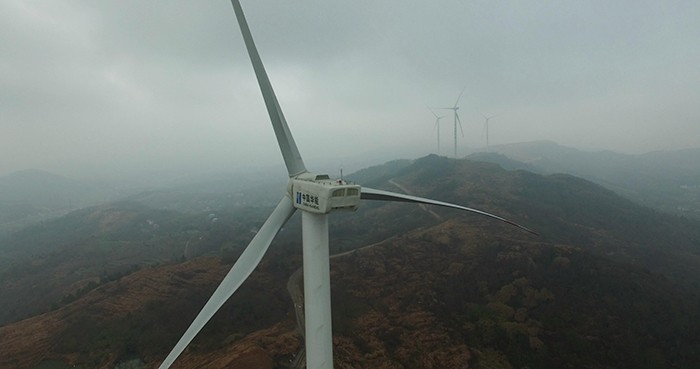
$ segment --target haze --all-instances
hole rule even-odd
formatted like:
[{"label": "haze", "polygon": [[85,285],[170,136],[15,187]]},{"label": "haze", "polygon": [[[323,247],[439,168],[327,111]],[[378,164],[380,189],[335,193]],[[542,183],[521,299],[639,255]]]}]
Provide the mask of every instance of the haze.
[{"label": "haze", "polygon": [[[400,157],[414,157],[436,151],[434,119],[427,106],[451,106],[462,88],[467,86],[459,106],[466,135],[459,148],[461,156],[485,146],[482,114],[499,115],[490,122],[491,145],[545,139],[584,149],[606,149],[630,153],[700,147],[700,44],[700,3],[693,1],[603,1],[581,2],[536,1],[368,1],[332,2],[318,1],[245,1],[243,5],[262,57],[301,152],[310,167],[348,165],[369,158],[378,162]],[[229,1],[103,1],[37,2],[9,0],[0,4],[0,175],[31,167],[79,177],[111,178],[142,173],[195,173],[277,165],[283,174],[282,161]],[[452,124],[449,115],[442,124],[443,154],[450,153]]]}]

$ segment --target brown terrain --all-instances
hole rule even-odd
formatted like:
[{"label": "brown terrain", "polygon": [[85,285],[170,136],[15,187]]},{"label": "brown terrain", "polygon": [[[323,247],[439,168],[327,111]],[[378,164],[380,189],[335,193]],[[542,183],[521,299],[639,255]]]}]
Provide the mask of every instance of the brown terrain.
[{"label": "brown terrain", "polygon": [[[336,216],[335,238],[347,239],[371,233],[361,244],[373,244],[331,259],[335,368],[531,368],[692,367],[700,361],[700,299],[691,279],[668,276],[695,276],[697,230],[693,224],[636,207],[593,185],[565,176],[542,177],[522,172],[507,172],[488,164],[428,158],[411,169],[391,176],[393,181],[425,197],[438,192],[441,199],[468,204],[520,220],[544,234],[540,238],[494,221],[435,210],[438,216],[411,205],[368,206],[352,216]],[[135,367],[156,368],[188,326],[228,270],[234,258],[209,255],[186,261],[176,260],[131,271],[128,275],[105,281],[66,304],[58,305],[51,311],[0,327],[0,369],[122,368],[125,362],[136,362]],[[303,348],[286,282],[302,262],[290,226],[283,241],[275,242],[259,267],[217,314],[176,362],[174,368],[287,368]]]},{"label": "brown terrain", "polygon": [[[332,272],[335,318],[336,368],[370,367],[375,368],[402,368],[412,363],[425,368],[467,368],[474,353],[462,340],[454,337],[430,308],[440,297],[430,290],[437,281],[463,272],[465,260],[455,259],[453,252],[437,251],[453,238],[465,235],[458,223],[448,222],[428,231],[420,230],[332,260]],[[153,304],[177,305],[192,297],[190,291],[208,291],[197,295],[199,301],[181,309],[189,314],[162,316],[157,321],[185,328],[198,307],[223,277],[229,267],[220,263],[218,259],[205,257],[184,263],[154,268],[145,268],[121,279],[99,287],[78,300],[57,310],[0,328],[0,346],[3,354],[0,368],[31,368],[44,360],[62,360],[69,364],[85,365],[86,361],[100,368],[112,368],[125,352],[122,342],[98,344],[83,341],[89,339],[90,333],[81,338],[80,328],[87,320],[113,333],[113,324],[139,315],[160,313],[153,310]],[[287,295],[281,299],[289,303],[283,320],[245,335],[238,335],[234,332],[213,347],[202,348],[198,341],[176,361],[176,368],[206,367],[211,368],[245,367],[250,368],[282,367],[284,360],[290,361],[301,348],[301,338],[296,332],[291,303]],[[284,284],[284,279],[276,280],[264,273],[255,273],[248,283],[264,288],[264,284]],[[144,357],[150,367],[154,367],[166,352],[152,353]],[[419,239],[436,236],[438,243],[426,250]],[[173,345],[178,337],[169,334],[163,348]],[[387,256],[388,251],[405,248],[395,256]],[[172,314],[174,309],[165,309],[162,314]],[[85,352],[85,346],[98,351]],[[236,294],[232,300],[245,298]],[[160,328],[153,325],[156,334]]]},{"label": "brown terrain", "polygon": [[[588,350],[612,350],[616,344],[604,341],[607,334],[624,335],[623,331],[638,323],[613,323],[626,317],[644,313],[655,306],[629,308],[613,301],[606,312],[608,323],[619,326],[605,328],[593,321],[600,313],[594,306],[572,306],[593,298],[583,291],[588,282],[566,286],[551,279],[558,276],[567,284],[582,270],[602,278],[619,278],[611,265],[586,255],[575,247],[550,245],[524,240],[529,237],[500,227],[501,237],[488,236],[486,232],[458,221],[447,221],[434,227],[416,230],[332,260],[335,359],[337,368],[516,368],[514,361],[543,362],[548,367],[564,364],[571,349],[567,340],[583,340]],[[205,257],[180,264],[144,269],[98,288],[76,301],[55,311],[0,328],[1,368],[32,368],[44,360],[57,359],[78,367],[110,368],[129,355],[138,355],[148,368],[155,368],[189,323],[228,269],[215,258]],[[282,288],[286,280],[268,272],[273,263],[265,262],[176,362],[174,368],[285,368],[303,346],[296,330],[291,302]],[[257,327],[246,331],[250,323],[236,326],[229,321],[236,319],[231,307],[241,303],[251,291],[271,290],[281,295],[254,309],[259,314]],[[572,324],[569,333],[556,332],[558,320],[543,321],[557,316],[580,315],[582,324]],[[131,333],[152,338],[139,340],[118,329],[121,324],[132,324]],[[269,313],[275,320],[265,316],[274,304],[284,305],[283,314]],[[658,282],[651,279],[648,288],[671,288]],[[578,357],[577,362],[597,367],[592,359]],[[624,271],[635,278],[644,272]],[[599,287],[591,295],[608,293]],[[152,318],[151,324],[132,325]],[[94,329],[114,335],[111,339]]]}]

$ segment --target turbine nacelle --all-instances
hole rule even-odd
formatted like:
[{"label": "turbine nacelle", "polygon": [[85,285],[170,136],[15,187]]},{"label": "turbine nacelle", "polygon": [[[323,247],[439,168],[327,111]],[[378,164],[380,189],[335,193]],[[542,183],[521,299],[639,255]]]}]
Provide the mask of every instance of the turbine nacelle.
[{"label": "turbine nacelle", "polygon": [[361,198],[361,186],[347,182],[342,179],[331,179],[327,174],[315,174],[306,172],[290,179],[287,187],[288,193],[293,202],[294,207],[301,210],[319,214],[327,214],[335,210],[345,210],[354,211],[358,208]]}]

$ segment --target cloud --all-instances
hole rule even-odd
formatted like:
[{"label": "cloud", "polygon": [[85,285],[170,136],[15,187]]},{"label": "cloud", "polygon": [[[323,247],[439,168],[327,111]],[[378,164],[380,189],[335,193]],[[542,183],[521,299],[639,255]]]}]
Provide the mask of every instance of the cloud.
[{"label": "cloud", "polygon": [[[303,156],[312,162],[375,152],[380,157],[412,155],[434,151],[433,118],[426,106],[450,105],[465,85],[460,111],[467,138],[459,144],[463,152],[483,146],[481,113],[500,114],[493,122],[491,144],[544,138],[575,146],[635,152],[700,146],[699,72],[697,68],[700,6],[691,1],[636,1],[568,3],[543,1],[381,1],[331,2],[317,0],[298,2],[242,2],[257,44]],[[68,174],[147,172],[166,167],[173,171],[224,170],[238,166],[277,165],[281,160],[231,6],[227,1],[200,2],[178,1],[109,1],[35,2],[15,0],[0,3],[0,154],[0,174],[29,167],[48,169]]]}]

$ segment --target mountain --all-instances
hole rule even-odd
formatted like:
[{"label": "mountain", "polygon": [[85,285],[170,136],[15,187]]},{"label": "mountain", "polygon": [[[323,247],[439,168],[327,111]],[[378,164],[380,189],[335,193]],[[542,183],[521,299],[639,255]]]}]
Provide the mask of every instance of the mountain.
[{"label": "mountain", "polygon": [[671,213],[700,218],[700,164],[700,148],[675,151],[660,151],[637,155],[630,155],[606,151],[587,152],[563,146],[547,141],[537,141],[525,143],[493,146],[489,148],[491,156],[480,153],[469,156],[473,159],[501,163],[503,159],[492,155],[496,153],[503,155],[512,160],[524,163],[528,170],[544,174],[565,173],[588,179],[639,203]]},{"label": "mountain", "polygon": [[469,155],[468,158],[469,160],[489,162],[497,164],[504,169],[509,170],[524,170],[532,172],[544,172],[536,166],[529,165],[521,161],[514,160],[502,154],[491,152],[478,152]]},{"label": "mountain", "polygon": [[21,228],[23,226],[65,214],[69,211],[103,202],[112,197],[114,189],[78,181],[51,173],[37,170],[24,170],[0,177],[0,233]]},{"label": "mountain", "polygon": [[182,261],[208,253],[237,255],[253,236],[250,230],[264,220],[266,208],[239,208],[233,213],[222,210],[214,213],[207,211],[194,214],[187,214],[166,210],[156,210],[135,202],[116,202],[78,210],[63,217],[24,228],[0,240],[0,301],[4,301],[0,313],[0,324],[4,324],[51,310],[70,303],[98,286],[120,278],[144,267]]},{"label": "mountain", "polygon": [[[402,184],[417,195],[462,204],[505,216],[538,231],[546,242],[572,244],[599,255],[640,266],[699,286],[700,274],[695,270],[700,262],[700,221],[666,214],[637,204],[591,182],[565,174],[539,175],[523,170],[508,171],[495,164],[462,160],[453,160],[433,155],[416,160],[412,165],[397,173],[392,180],[373,184],[378,187],[396,190],[395,184]],[[433,210],[444,219],[453,216],[475,218],[470,215],[439,208]],[[412,224],[408,216],[398,214],[396,221]],[[474,221],[481,223],[482,219],[477,216]],[[378,224],[383,224],[377,219],[373,219]]]},{"label": "mountain", "polygon": [[[335,359],[337,368],[356,367],[387,368],[519,367],[556,368],[567,367],[691,367],[698,359],[698,303],[681,288],[660,276],[591,255],[573,246],[553,245],[498,236],[449,220],[437,226],[415,230],[373,246],[332,260]],[[93,290],[84,297],[60,309],[0,329],[3,354],[2,368],[34,367],[38,356],[67,359],[78,367],[105,368],[137,358],[154,369],[229,268],[213,258],[201,258],[185,263],[144,269]],[[286,262],[278,247],[216,316],[174,367],[209,367],[284,368],[300,350],[302,340],[295,330],[292,306],[284,289],[287,276],[302,261]]]},{"label": "mountain", "polygon": [[[410,368],[617,367],[691,367],[700,361],[700,285],[700,224],[696,221],[670,215],[640,206],[594,183],[564,174],[541,175],[521,170],[506,170],[492,163],[429,156],[414,161],[394,162],[356,174],[370,187],[399,190],[474,207],[505,216],[540,232],[539,238],[496,221],[452,210],[393,203],[364,203],[355,215],[339,213],[331,217],[331,245],[342,254],[331,261],[336,367]],[[116,278],[103,280],[50,311],[0,327],[0,368],[35,368],[39,365],[74,365],[86,368],[111,368],[131,361],[155,368],[207,299],[235,259],[213,247],[199,257],[184,261],[177,257],[159,264],[143,265]],[[294,307],[286,290],[289,276],[301,266],[299,228],[291,224],[283,230],[258,269],[206,327],[175,367],[286,368],[301,348],[302,339],[296,332]],[[122,227],[88,228],[97,239],[136,237],[144,215],[160,217],[157,224],[166,224],[163,235],[149,240],[164,251],[170,238],[180,251],[184,240],[178,230],[193,221],[180,213],[127,205],[134,223],[105,221],[130,217],[109,215],[105,208],[95,208],[82,215],[84,222],[97,212],[98,224],[126,224]],[[228,231],[207,229],[212,223],[204,212],[204,222],[189,226],[208,236],[217,235],[219,247],[226,238],[250,233],[246,227],[259,220],[228,218],[224,221],[234,223]],[[78,271],[93,262],[87,257],[70,268]],[[63,251],[77,243],[64,237]]]},{"label": "mountain", "polygon": [[[281,195],[278,190],[284,187],[288,178],[284,176],[273,176],[267,172],[259,172],[253,177],[248,173],[233,173],[229,174],[203,177],[196,181],[184,184],[179,184],[137,192],[124,198],[125,201],[137,202],[152,208],[166,210],[172,210],[185,213],[196,213],[244,207],[260,207],[271,208],[275,206]],[[271,192],[276,196],[270,196]]]}]

